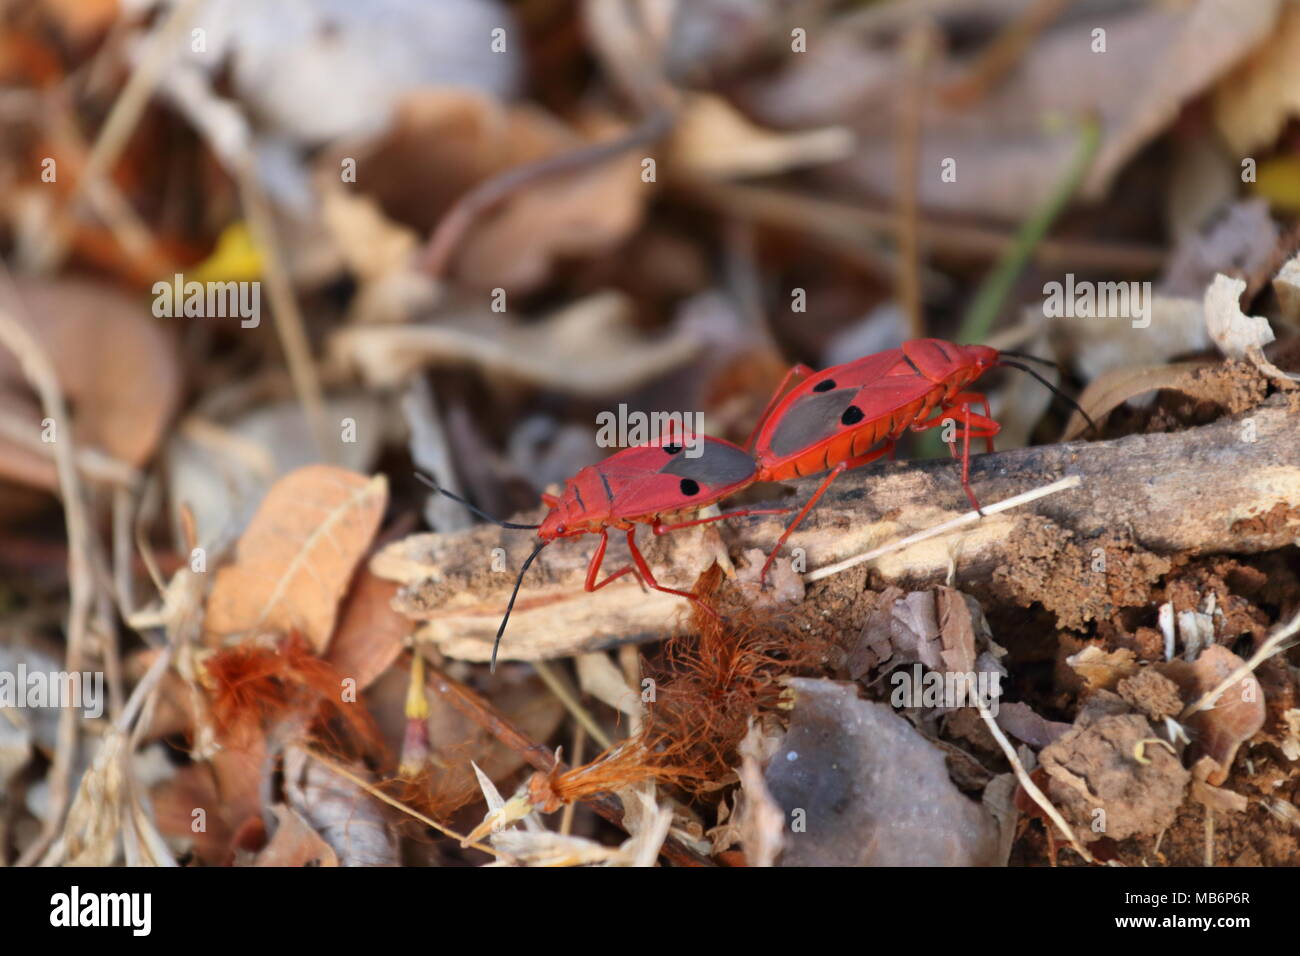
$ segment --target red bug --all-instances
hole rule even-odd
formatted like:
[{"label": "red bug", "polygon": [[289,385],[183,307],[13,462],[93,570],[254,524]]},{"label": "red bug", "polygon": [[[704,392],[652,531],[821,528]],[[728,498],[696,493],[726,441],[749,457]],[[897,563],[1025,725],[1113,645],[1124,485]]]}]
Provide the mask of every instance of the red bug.
[{"label": "red bug", "polygon": [[[635,542],[636,525],[648,523],[656,534],[746,515],[787,513],[788,509],[749,509],[698,519],[669,523],[664,520],[700,510],[753,484],[758,470],[752,456],[735,444],[705,435],[698,436],[700,455],[687,454],[693,443],[689,436],[680,440],[671,435],[640,446],[623,449],[595,465],[585,467],[566,482],[560,496],[544,494],[541,499],[550,509],[539,526],[498,521],[455,495],[426,480],[437,491],[465,505],[480,516],[506,528],[538,530],[539,542],[523,563],[495,640],[491,659],[494,671],[499,645],[527,569],[545,546],[557,539],[597,533],[601,537],[588,566],[584,590],[595,591],[630,573],[649,588],[689,599],[710,614],[716,613],[692,593],[659,585]],[[611,529],[625,530],[633,562],[598,581]]]},{"label": "red bug", "polygon": [[[762,567],[761,581],[783,544],[840,473],[891,454],[903,433],[939,427],[949,417],[962,426],[962,486],[975,509],[982,510],[969,484],[970,438],[985,438],[989,452],[1000,426],[991,416],[986,395],[966,388],[992,366],[1004,365],[1024,370],[1061,395],[1053,385],[1028,367],[1006,359],[1007,354],[1036,361],[1047,361],[978,345],[959,345],[936,339],[916,339],[895,348],[818,372],[800,364],[789,370],[747,442],[758,465],[757,481],[782,481],[827,471],[826,477],[781,536]],[[971,410],[982,405],[983,415]],[[792,381],[799,383],[786,391]]]}]

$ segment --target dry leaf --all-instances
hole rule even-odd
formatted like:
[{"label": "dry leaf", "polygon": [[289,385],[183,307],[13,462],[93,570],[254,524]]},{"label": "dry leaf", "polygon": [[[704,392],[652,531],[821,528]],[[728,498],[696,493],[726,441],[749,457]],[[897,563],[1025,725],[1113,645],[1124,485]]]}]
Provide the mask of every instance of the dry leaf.
[{"label": "dry leaf", "polygon": [[359,572],[343,605],[335,632],[325,657],[339,674],[355,679],[360,690],[366,688],[385,672],[401,652],[407,638],[413,630],[412,622],[392,608],[391,602],[399,588],[397,584],[378,578],[363,567]]},{"label": "dry leaf", "polygon": [[[452,271],[461,283],[483,289],[503,288],[514,294],[530,292],[545,282],[555,261],[610,251],[638,228],[653,186],[642,180],[642,151],[628,149],[612,159],[569,173],[542,178],[508,199],[473,228],[453,261]],[[591,142],[616,139],[626,131],[621,125],[601,121],[599,134]]]},{"label": "dry leaf", "polygon": [[1051,721],[1041,716],[1028,705],[1022,702],[1001,703],[995,718],[999,727],[1011,735],[1037,749],[1047,746],[1072,728],[1072,724],[1056,721]]},{"label": "dry leaf", "polygon": [[720,178],[736,178],[778,174],[802,167],[840,160],[849,157],[854,145],[853,134],[843,126],[780,134],[750,122],[723,98],[708,94],[695,94],[688,99],[669,142],[672,164],[687,174]]},{"label": "dry leaf", "polygon": [[[151,315],[146,299],[128,298],[113,287],[85,281],[63,279],[56,284],[27,280],[17,283],[18,298],[52,364],[74,413],[75,435],[82,446],[97,447],[128,464],[138,466],[148,462],[176,408],[180,392],[180,370],[171,338]],[[42,414],[12,353],[0,347],[0,417],[30,435],[31,443],[17,443],[0,433],[0,477],[53,490],[58,486],[54,459],[31,447],[42,447]],[[54,423],[56,438],[67,423]]]},{"label": "dry leaf", "polygon": [[[1185,722],[1191,730],[1196,749],[1214,760],[1218,768],[1206,778],[1208,783],[1217,787],[1226,780],[1238,748],[1262,728],[1266,714],[1264,694],[1257,678],[1249,674],[1228,687],[1213,706],[1190,715]],[[1185,700],[1190,702],[1211,691],[1244,662],[1221,644],[1212,644],[1204,650],[1194,663],[1176,660],[1152,666],[1179,685]]]},{"label": "dry leaf", "polygon": [[318,653],[324,651],[332,635],[339,604],[355,568],[370,545],[387,503],[387,481],[382,475],[370,478],[329,466],[315,465],[296,470],[274,484],[237,545],[235,563],[219,571],[208,605],[207,633],[222,637],[258,630],[286,632],[296,629],[305,636]]},{"label": "dry leaf", "polygon": [[516,31],[510,12],[496,0],[443,0],[430,4],[383,0],[361,6],[341,0],[270,8],[260,0],[225,0],[220,16],[205,19],[206,47],[186,53],[179,66],[223,73],[223,82],[269,132],[304,143],[317,144],[343,136],[366,134],[387,127],[399,98],[412,89],[449,86],[467,87],[506,97],[515,89],[520,62],[517,45],[503,53],[493,50],[487,39],[495,27]]},{"label": "dry leaf", "polygon": [[[319,461],[320,454],[301,403],[288,399],[261,404],[235,417],[215,421],[192,414],[182,419],[167,441],[165,453],[168,494],[172,507],[173,527],[180,529],[182,508],[190,512],[199,542],[206,544],[237,533],[245,527],[274,482],[293,470]],[[377,396],[354,391],[329,396],[324,407],[326,421],[341,422],[350,419],[356,423],[354,441],[337,443],[334,464],[352,471],[369,471],[381,451],[390,422],[385,406]],[[176,536],[178,549],[186,544],[179,532]]]},{"label": "dry leaf", "polygon": [[[308,826],[318,833],[335,852],[340,866],[396,866],[399,862],[399,851],[394,830],[387,820],[382,805],[358,785],[316,761],[302,747],[292,746],[285,750],[284,763],[285,791],[291,808],[302,815]],[[349,768],[354,775],[364,779],[369,775],[363,767]]]},{"label": "dry leaf", "polygon": [[1245,315],[1240,306],[1240,296],[1246,287],[1246,281],[1218,274],[1205,292],[1204,307],[1206,326],[1211,338],[1222,353],[1230,358],[1244,359],[1251,348],[1263,347],[1275,340],[1267,318]]},{"label": "dry leaf", "polygon": [[1089,691],[1113,689],[1121,679],[1131,676],[1137,672],[1139,666],[1134,652],[1126,647],[1109,652],[1096,645],[1090,645],[1067,658],[1066,662],[1082,680]]},{"label": "dry leaf", "polygon": [[74,46],[91,41],[108,29],[121,13],[121,3],[117,0],[41,0],[40,5],[55,22],[59,29]]},{"label": "dry leaf", "polygon": [[[1095,200],[1105,195],[1117,174],[1148,144],[1172,124],[1186,103],[1199,96],[1268,37],[1277,18],[1278,0],[1198,0],[1179,4],[1123,4],[1075,16],[1060,16],[1039,35],[1007,75],[977,103],[954,108],[932,103],[925,116],[918,168],[937,172],[918,178],[919,201],[925,210],[995,217],[1019,223],[1053,193],[1077,155],[1078,129],[1051,119],[1095,114],[1104,134],[1080,195]],[[789,77],[803,87],[802,112],[777,87],[753,99],[755,116],[777,123],[850,121],[859,135],[854,158],[827,171],[828,176],[847,180],[876,196],[891,196],[897,191],[897,104],[906,73],[897,51],[892,58],[870,55],[881,40],[860,34],[855,39],[866,51],[855,64],[826,69],[819,78],[806,78],[828,41],[793,59]],[[935,83],[941,87],[969,76],[971,54],[935,67]],[[946,158],[957,159],[956,180],[946,181],[937,174]],[[1092,52],[1097,28],[1105,30],[1106,53]],[[780,111],[765,111],[763,99],[776,96]],[[860,94],[843,98],[841,88],[857,83]],[[821,104],[842,103],[838,112],[828,113]]]},{"label": "dry leaf", "polygon": [[[1191,786],[1191,797],[1214,811],[1227,812],[1244,812],[1248,809],[1249,801],[1244,795],[1228,790],[1213,786],[1198,779],[1193,779]],[[1203,761],[1213,764],[1208,758],[1202,758]],[[1198,767],[1202,763],[1198,760]]]},{"label": "dry leaf", "polygon": [[737,809],[737,834],[748,865],[756,867],[770,867],[775,865],[784,845],[785,815],[772,796],[763,775],[763,769],[779,748],[780,739],[764,733],[759,724],[751,718],[749,729],[736,750],[742,760],[738,773],[741,785],[740,804]]},{"label": "dry leaf", "polygon": [[261,811],[260,792],[263,770],[270,766],[263,748],[263,741],[259,740],[255,750],[220,750],[207,761],[179,768],[172,778],[157,785],[150,794],[159,830],[174,839],[190,841],[194,855],[205,865],[227,866],[233,861],[235,837],[252,822],[260,821]]},{"label": "dry leaf", "polygon": [[623,674],[603,651],[595,653],[578,655],[575,660],[578,677],[582,690],[623,714],[635,717],[642,713],[642,699],[628,684]]},{"label": "dry leaf", "polygon": [[[1078,403],[1099,426],[1108,414],[1129,399],[1157,390],[1172,389],[1196,397],[1195,372],[1209,364],[1205,362],[1185,362],[1170,365],[1148,366],[1132,366],[1108,370],[1090,383],[1078,399]],[[1085,419],[1077,410],[1072,413],[1062,436],[1062,441],[1068,441],[1084,433],[1089,428]]]},{"label": "dry leaf", "polygon": [[972,597],[947,587],[904,594],[901,589],[890,587],[883,592],[875,610],[868,618],[858,639],[848,652],[849,675],[856,680],[878,666],[919,662],[930,670],[950,673],[973,673],[976,669],[976,638],[986,639],[991,635],[978,604]]},{"label": "dry leaf", "polygon": [[[1053,321],[1053,334],[1059,338],[1058,347],[1065,354],[1069,354],[1084,380],[1092,381],[1113,368],[1163,364],[1172,356],[1200,351],[1208,344],[1201,301],[1195,299],[1154,295],[1150,299],[1150,326],[1136,329],[1128,317],[1073,318],[1065,317]],[[1035,306],[1024,311],[1025,317],[1041,322],[1042,307]]]},{"label": "dry leaf", "polygon": [[337,867],[339,863],[336,853],[304,819],[298,812],[282,804],[278,804],[268,808],[275,816],[278,825],[268,844],[258,853],[253,865],[259,867],[303,867],[310,866]]},{"label": "dry leaf", "polygon": [[[414,371],[432,364],[466,363],[569,394],[598,397],[624,392],[687,362],[701,349],[698,337],[682,327],[657,340],[649,340],[632,325],[632,300],[618,291],[594,293],[541,320],[525,324],[485,310],[451,316],[435,325],[359,326],[342,329],[330,341],[331,362],[341,367],[357,367],[368,384],[386,388],[405,382]],[[582,354],[583,362],[575,363],[572,356]]]},{"label": "dry leaf", "polygon": [[1288,118],[1300,112],[1300,9],[1289,3],[1264,47],[1255,51],[1217,85],[1213,98],[1213,115],[1218,128],[1234,153],[1241,156],[1251,155],[1252,151],[1275,143]]}]

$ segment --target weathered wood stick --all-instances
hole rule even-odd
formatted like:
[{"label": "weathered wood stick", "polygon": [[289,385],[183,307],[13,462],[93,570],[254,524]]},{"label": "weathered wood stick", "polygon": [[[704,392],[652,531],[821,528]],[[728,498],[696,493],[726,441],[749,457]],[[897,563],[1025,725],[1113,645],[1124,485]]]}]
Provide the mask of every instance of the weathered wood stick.
[{"label": "weathered wood stick", "polygon": [[[1294,544],[1300,536],[1300,419],[1277,397],[1266,406],[1198,428],[1098,442],[1075,442],[980,455],[972,460],[971,481],[981,500],[990,504],[1070,475],[1080,476],[1081,485],[885,556],[867,564],[880,581],[921,588],[944,580],[953,565],[958,586],[980,588],[997,575],[1014,577],[1024,539],[1047,531],[1087,550],[1089,541],[1120,536],[1134,548],[1155,555],[1262,552]],[[518,567],[536,540],[531,534],[484,525],[451,535],[417,534],[388,546],[371,561],[375,574],[405,584],[394,605],[422,624],[418,635],[454,658],[486,660]],[[528,573],[502,646],[502,658],[544,659],[659,637],[689,614],[687,601],[657,592],[643,593],[631,576],[595,593],[584,593],[583,584],[594,535],[548,545]],[[968,509],[955,462],[935,460],[873,466],[842,476],[789,541],[784,556],[802,556],[806,573],[949,520]],[[645,530],[638,539],[661,584],[687,590],[715,559],[730,573],[730,555],[773,546],[787,518],[742,518],[655,537]],[[629,562],[622,535],[614,535],[605,562],[606,573]],[[814,485],[804,481],[787,504],[801,504]],[[815,602],[830,578],[811,587],[806,600]],[[520,519],[536,522],[540,511]]]}]

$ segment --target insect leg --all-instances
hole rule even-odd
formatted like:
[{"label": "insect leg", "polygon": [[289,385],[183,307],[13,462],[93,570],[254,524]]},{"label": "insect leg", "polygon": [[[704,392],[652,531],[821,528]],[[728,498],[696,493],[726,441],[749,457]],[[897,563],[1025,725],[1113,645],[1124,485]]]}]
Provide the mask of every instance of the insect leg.
[{"label": "insect leg", "polygon": [[656,590],[686,598],[716,618],[718,614],[693,593],[670,588],[660,585],[655,578],[648,564],[639,550],[635,542],[635,526],[627,530],[628,547],[642,578],[649,587]]},{"label": "insect leg", "polygon": [[987,447],[987,452],[992,453],[994,449],[993,437],[1001,430],[1001,425],[992,418],[987,396],[981,393],[969,392],[963,392],[954,397],[953,402],[969,406],[982,406],[984,412],[983,416],[971,414],[966,422],[968,427],[974,427],[972,437],[986,437]]},{"label": "insect leg", "polygon": [[975,510],[983,516],[983,511],[969,483],[970,451],[970,441],[972,437],[986,437],[992,450],[992,438],[1000,429],[1000,425],[987,415],[979,415],[971,411],[970,405],[974,403],[988,405],[985,397],[976,393],[962,393],[954,396],[954,402],[960,402],[954,410],[956,420],[964,426],[962,430],[963,441],[961,482],[963,488]]},{"label": "insect leg", "polygon": [[601,532],[600,540],[589,564],[585,585],[585,591],[592,592],[599,589],[628,573],[634,573],[640,582],[640,576],[634,566],[630,565],[611,574],[597,584],[596,579],[599,574],[608,543],[608,530],[604,528]]},{"label": "insect leg", "polygon": [[856,457],[844,460],[831,469],[819,487],[785,530],[768,556],[760,573],[760,583],[765,585],[767,572],[783,545],[838,475],[846,470],[864,465],[892,451],[895,443],[892,439],[887,439],[883,446]]}]

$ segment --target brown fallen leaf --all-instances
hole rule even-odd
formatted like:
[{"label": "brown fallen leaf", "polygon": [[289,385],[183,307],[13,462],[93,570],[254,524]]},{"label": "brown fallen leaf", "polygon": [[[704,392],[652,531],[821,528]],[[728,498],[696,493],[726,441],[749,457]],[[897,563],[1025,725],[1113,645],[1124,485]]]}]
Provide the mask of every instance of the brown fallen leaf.
[{"label": "brown fallen leaf", "polygon": [[[1150,366],[1134,366],[1112,369],[1090,382],[1078,399],[1078,403],[1093,420],[1100,424],[1111,411],[1130,399],[1150,392],[1165,389],[1176,390],[1196,397],[1195,372],[1209,364],[1205,362],[1185,362],[1168,365]],[[1087,420],[1075,409],[1068,421],[1061,440],[1068,441],[1084,433],[1088,428]]]},{"label": "brown fallen leaf", "polygon": [[[1257,677],[1248,675],[1227,688],[1213,706],[1192,714],[1186,721],[1193,737],[1195,751],[1213,759],[1218,767],[1205,779],[1210,785],[1219,786],[1225,782],[1239,746],[1262,728],[1266,714],[1264,694]],[[1244,662],[1224,645],[1212,644],[1192,664],[1177,659],[1152,666],[1178,684],[1185,700],[1190,702],[1211,691]]]},{"label": "brown fallen leaf", "polygon": [[258,739],[251,750],[220,750],[207,761],[180,768],[174,776],[153,788],[151,796],[158,828],[164,835],[189,841],[194,854],[201,863],[220,866],[228,865],[233,861],[239,835],[248,832],[250,824],[260,819],[262,774],[272,766],[266,758],[264,740]]},{"label": "brown fallen leaf", "polygon": [[[483,289],[503,288],[512,293],[530,292],[546,280],[555,261],[609,251],[632,234],[641,223],[643,212],[655,185],[642,180],[644,151],[631,150],[592,166],[538,180],[510,198],[473,228],[454,260],[453,272],[461,283]],[[617,138],[625,132],[624,125],[598,117],[591,122],[593,136],[575,139],[569,149]]]},{"label": "brown fallen leaf", "polygon": [[[295,745],[287,748],[284,757],[285,791],[291,808],[301,814],[306,822],[335,851],[340,866],[396,866],[400,861],[395,828],[389,820],[384,807],[356,783],[318,762],[303,748]],[[368,774],[362,767],[347,768],[355,775],[364,779]]]},{"label": "brown fallen leaf", "polygon": [[723,98],[708,94],[695,94],[688,98],[669,142],[673,167],[691,175],[730,178],[779,174],[801,167],[845,159],[852,153],[854,143],[852,133],[844,127],[832,127],[788,133],[778,132],[760,127],[746,118]]},{"label": "brown fallen leaf", "polygon": [[[680,325],[661,337],[649,338],[635,327],[633,300],[618,290],[595,292],[537,321],[523,323],[483,308],[458,312],[435,324],[386,325],[372,324],[343,328],[331,338],[328,348],[331,365],[357,369],[368,384],[384,389],[405,382],[415,370],[428,366],[469,363],[487,371],[576,395],[603,397],[642,384],[686,363],[700,351],[703,343],[693,331]],[[575,353],[585,356],[582,364],[571,361]]]},{"label": "brown fallen leaf", "polygon": [[399,589],[398,584],[379,578],[363,567],[358,574],[344,603],[334,635],[325,657],[342,676],[356,679],[358,689],[366,688],[385,672],[400,653],[414,625],[410,620],[392,608],[391,601]]},{"label": "brown fallen leaf", "polygon": [[209,602],[205,629],[210,638],[230,637],[257,630],[302,633],[318,654],[325,650],[333,632],[339,604],[357,565],[369,547],[383,514],[387,499],[387,481],[382,475],[370,478],[330,466],[311,465],[291,472],[273,486],[237,544],[235,564],[219,570]]},{"label": "brown fallen leaf", "polygon": [[[1126,4],[1057,19],[1046,28],[996,86],[974,106],[927,105],[919,168],[938,171],[946,158],[955,158],[960,171],[951,182],[930,174],[918,180],[920,205],[927,210],[1020,221],[1050,195],[1073,159],[1076,135],[1046,117],[1095,114],[1104,132],[1101,145],[1080,192],[1083,199],[1099,199],[1132,158],[1176,120],[1185,104],[1201,95],[1271,35],[1280,5],[1277,0],[1201,0],[1175,4]],[[897,131],[892,108],[907,75],[898,43],[892,56],[871,55],[883,44],[861,31],[832,45],[830,37],[790,61],[781,84],[762,90],[749,105],[760,119],[778,124],[852,122],[860,135],[853,159],[826,170],[826,176],[847,181],[877,196],[890,196],[897,188]],[[965,78],[974,53],[961,52],[936,65],[935,78],[940,87]],[[842,46],[854,40],[866,50],[855,58],[846,57]],[[835,60],[818,69],[817,60],[839,47]],[[1104,31],[1106,53],[1095,52],[1098,28]],[[953,18],[967,9],[954,3],[946,13]],[[787,95],[792,84],[800,95]]]},{"label": "brown fallen leaf", "polygon": [[1082,680],[1089,691],[1113,689],[1121,679],[1131,676],[1137,672],[1139,666],[1134,652],[1126,647],[1109,652],[1096,645],[1089,645],[1077,653],[1067,658],[1066,662]]},{"label": "brown fallen leaf", "polygon": [[1214,121],[1234,154],[1244,156],[1275,143],[1289,117],[1300,113],[1300,10],[1290,3],[1285,9],[1267,42],[1245,59],[1218,84],[1212,99]]},{"label": "brown fallen leaf", "polygon": [[[1084,380],[1091,382],[1109,370],[1131,366],[1160,366],[1175,356],[1201,351],[1209,344],[1201,301],[1197,298],[1154,294],[1150,298],[1150,326],[1135,329],[1131,320],[1113,316],[1102,318],[1064,317],[1053,322],[1053,335],[1058,349],[1068,355]],[[1025,310],[1026,318],[1034,314],[1041,322],[1042,306],[1034,306]],[[1197,286],[1198,297],[1203,286]]]},{"label": "brown fallen leaf", "polygon": [[976,669],[977,637],[984,643],[991,635],[978,604],[974,599],[952,588],[940,587],[933,590],[904,593],[899,588],[889,588],[883,593],[875,611],[868,617],[857,643],[848,650],[849,675],[857,679],[878,666],[919,662],[931,670],[952,673],[971,673]]},{"label": "brown fallen leaf", "polygon": [[781,739],[764,733],[759,724],[751,719],[750,727],[737,749],[742,762],[738,772],[741,782],[742,794],[737,811],[737,823],[739,842],[744,852],[747,865],[758,867],[773,867],[784,845],[785,817],[783,811],[773,798],[763,774],[763,769],[779,747]]},{"label": "brown fallen leaf", "polygon": [[[180,399],[180,371],[172,339],[151,315],[146,300],[130,298],[109,285],[79,280],[60,280],[56,285],[30,279],[17,281],[17,295],[34,331],[49,356],[69,404],[76,409],[73,425],[80,444],[98,448],[131,465],[141,466],[151,457]],[[54,458],[41,453],[42,416],[12,353],[0,348],[0,427],[0,477],[52,490],[58,487]],[[10,425],[29,435],[31,442],[17,442],[4,434]],[[55,436],[69,425],[55,422]]]},{"label": "brown fallen leaf", "polygon": [[1009,734],[1035,748],[1042,748],[1053,742],[1072,728],[1071,724],[1046,719],[1033,710],[1029,705],[1021,702],[1000,703],[996,719],[998,726]]},{"label": "brown fallen leaf", "polygon": [[278,825],[268,844],[257,855],[252,865],[258,867],[305,867],[310,866],[337,867],[339,863],[336,853],[312,827],[292,808],[280,804],[268,808],[275,816]]}]

